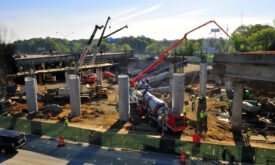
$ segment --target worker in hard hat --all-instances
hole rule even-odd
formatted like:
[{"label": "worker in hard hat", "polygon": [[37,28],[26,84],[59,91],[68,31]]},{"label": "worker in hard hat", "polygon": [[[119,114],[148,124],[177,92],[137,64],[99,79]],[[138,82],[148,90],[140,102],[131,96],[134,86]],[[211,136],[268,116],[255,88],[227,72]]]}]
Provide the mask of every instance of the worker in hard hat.
[{"label": "worker in hard hat", "polygon": [[250,138],[252,134],[251,128],[248,128],[247,132],[247,136],[246,136],[247,138],[247,142],[251,141],[250,140]]},{"label": "worker in hard hat", "polygon": [[62,62],[60,62],[58,66],[61,68],[62,68]]},{"label": "worker in hard hat", "polygon": [[202,110],[200,113],[200,118],[201,124],[203,122],[204,118],[204,112]]},{"label": "worker in hard hat", "polygon": [[191,103],[192,101],[192,112],[194,112],[195,106],[195,96],[192,96]]},{"label": "worker in hard hat", "polygon": [[184,108],[184,116],[186,117],[187,112],[187,108],[185,106]]},{"label": "worker in hard hat", "polygon": [[71,64],[73,68],[74,65],[75,66],[76,63],[74,59]]},{"label": "worker in hard hat", "polygon": [[187,86],[185,90],[185,91],[190,93],[193,94],[192,85],[190,84],[188,85]]},{"label": "worker in hard hat", "polygon": [[18,72],[23,72],[23,67],[21,65],[18,70],[20,71]]},{"label": "worker in hard hat", "polygon": [[43,62],[41,65],[42,70],[43,69],[45,69],[45,64]]},{"label": "worker in hard hat", "polygon": [[68,118],[66,117],[64,117],[64,125],[67,126],[68,126],[69,122]]}]

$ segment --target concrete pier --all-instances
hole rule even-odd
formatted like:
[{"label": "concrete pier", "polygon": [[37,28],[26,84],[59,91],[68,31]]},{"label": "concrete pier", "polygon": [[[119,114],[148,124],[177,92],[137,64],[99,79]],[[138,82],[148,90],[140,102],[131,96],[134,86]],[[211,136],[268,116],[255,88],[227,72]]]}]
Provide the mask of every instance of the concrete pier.
[{"label": "concrete pier", "polygon": [[102,72],[102,68],[96,68],[97,80],[98,81],[100,82],[100,85],[103,85],[103,79]]},{"label": "concrete pier", "polygon": [[225,87],[226,93],[228,98],[231,99],[233,98],[232,85],[232,80],[228,79],[225,79]]},{"label": "concrete pier", "polygon": [[29,77],[25,77],[25,87],[27,100],[28,112],[30,112],[34,111],[38,112],[37,94],[37,82],[35,78]]},{"label": "concrete pier", "polygon": [[201,63],[200,66],[200,95],[206,97],[206,92],[207,76],[207,63]]},{"label": "concrete pier", "polygon": [[69,75],[68,77],[69,73],[69,69],[71,69],[69,67],[65,67],[65,71],[66,69],[65,74],[65,78],[66,86],[68,87],[69,82],[68,79]]},{"label": "concrete pier", "polygon": [[173,87],[171,88],[173,88],[172,92],[173,90],[172,101],[172,106],[174,110],[180,113],[183,113],[184,107],[184,74],[182,73],[178,74],[180,73],[174,73],[173,76]]},{"label": "concrete pier", "polygon": [[240,131],[242,127],[242,110],[243,92],[243,82],[238,81],[234,81],[233,86],[234,91],[233,98],[232,116],[232,129],[235,131]]},{"label": "concrete pier", "polygon": [[82,115],[81,111],[81,107],[80,90],[80,82],[79,77],[80,76],[76,75],[69,74],[68,78],[70,93],[70,97],[71,113],[71,117],[78,117]]},{"label": "concrete pier", "polygon": [[128,120],[130,116],[130,108],[129,91],[129,79],[128,75],[119,75],[118,78],[119,102],[119,112],[120,120],[123,121],[128,121]]},{"label": "concrete pier", "polygon": [[[169,86],[172,86],[173,84],[173,75],[175,72],[175,65],[173,63],[169,63]],[[173,100],[172,102],[173,98],[173,88],[171,88],[170,93],[169,91],[171,97],[170,98],[170,102],[172,103],[172,108],[173,106]]]}]

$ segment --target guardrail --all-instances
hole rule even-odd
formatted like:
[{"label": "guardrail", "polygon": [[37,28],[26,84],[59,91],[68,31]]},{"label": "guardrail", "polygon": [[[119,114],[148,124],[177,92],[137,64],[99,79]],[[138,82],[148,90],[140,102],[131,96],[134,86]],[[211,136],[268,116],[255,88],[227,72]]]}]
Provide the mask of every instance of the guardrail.
[{"label": "guardrail", "polygon": [[254,147],[238,146],[230,146],[211,144],[190,142],[172,139],[158,138],[151,137],[143,135],[127,134],[122,134],[107,132],[102,132],[74,127],[69,126],[65,126],[59,123],[50,123],[27,120],[4,116],[0,116],[0,128],[12,129],[15,130],[19,129],[24,132],[33,134],[38,135],[43,135],[57,137],[63,136],[65,139],[69,139],[74,141],[85,142],[92,144],[100,145],[108,147],[125,148],[129,149],[142,150],[147,150],[151,151],[178,154],[185,152],[191,156],[205,159],[216,160],[224,160],[234,162],[244,162],[262,164],[275,164],[275,150],[273,149],[258,148]]}]

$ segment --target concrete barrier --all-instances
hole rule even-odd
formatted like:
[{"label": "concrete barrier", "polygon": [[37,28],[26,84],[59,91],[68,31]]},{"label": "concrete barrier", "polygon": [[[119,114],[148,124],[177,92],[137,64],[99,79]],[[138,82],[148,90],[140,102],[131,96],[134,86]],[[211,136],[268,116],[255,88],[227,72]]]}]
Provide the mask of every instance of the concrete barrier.
[{"label": "concrete barrier", "polygon": [[0,116],[0,128],[3,128],[17,130],[19,129],[24,132],[39,135],[43,135],[57,137],[63,136],[66,139],[81,142],[87,142],[87,143],[116,148],[124,148],[128,149],[152,151],[159,152],[163,152],[173,154],[179,154],[185,151],[189,156],[213,160],[224,160],[234,162],[245,162],[261,164],[271,164],[275,162],[275,149],[269,149],[261,148],[242,146],[229,146],[212,144],[191,142],[187,141],[183,141],[176,139],[155,138],[143,135],[126,134],[122,134],[107,132],[102,133],[97,131],[68,126],[64,126],[63,124],[55,123],[49,123],[27,120],[14,118],[12,117]]}]

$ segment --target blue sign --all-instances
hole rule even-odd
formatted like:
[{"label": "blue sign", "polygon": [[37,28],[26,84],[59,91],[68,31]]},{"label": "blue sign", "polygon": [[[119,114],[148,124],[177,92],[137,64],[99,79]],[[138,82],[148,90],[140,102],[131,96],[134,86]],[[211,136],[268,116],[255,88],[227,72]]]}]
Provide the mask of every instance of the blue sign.
[{"label": "blue sign", "polygon": [[117,39],[112,38],[108,38],[107,37],[106,42],[113,43],[117,42]]}]

